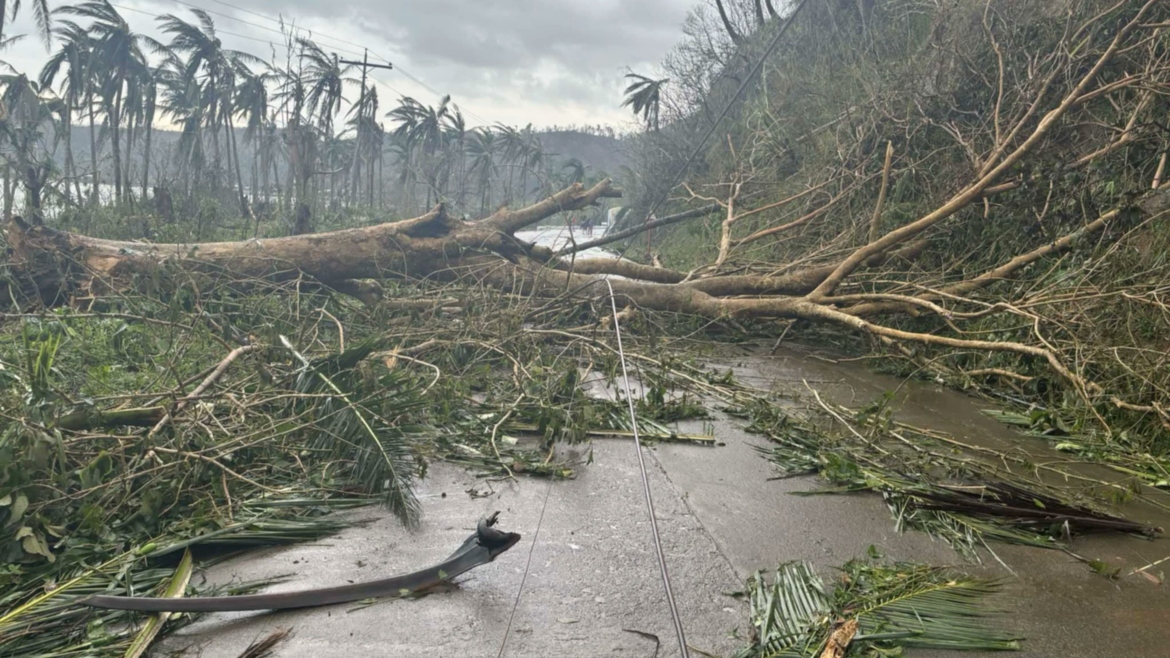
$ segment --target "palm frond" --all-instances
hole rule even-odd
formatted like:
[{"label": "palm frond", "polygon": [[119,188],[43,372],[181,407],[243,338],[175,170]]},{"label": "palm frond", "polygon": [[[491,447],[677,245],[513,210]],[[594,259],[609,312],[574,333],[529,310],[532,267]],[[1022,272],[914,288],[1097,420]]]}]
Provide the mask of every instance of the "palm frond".
[{"label": "palm frond", "polygon": [[1019,638],[1011,633],[997,629],[990,621],[997,611],[985,605],[984,598],[1001,590],[997,582],[955,574],[945,569],[915,564],[877,565],[867,561],[854,561],[845,565],[842,578],[846,585],[836,592],[835,608],[844,618],[857,618],[861,632],[858,638],[898,635],[896,642],[900,646],[951,650],[994,651],[1019,650]]},{"label": "palm frond", "polygon": [[[786,477],[816,473],[832,484],[833,488],[808,493],[879,492],[894,517],[897,530],[917,529],[947,542],[967,559],[978,561],[978,548],[988,548],[988,540],[1055,549],[1068,534],[1108,531],[1156,536],[1154,528],[1088,507],[1081,503],[1066,502],[1063,493],[1037,482],[1005,481],[1003,472],[984,469],[963,455],[934,449],[930,436],[916,436],[912,449],[907,449],[907,441],[891,439],[883,425],[867,418],[865,409],[857,415],[871,436],[855,431],[834,438],[767,405],[750,410],[752,421],[747,430],[767,436],[772,444],[758,449]],[[839,410],[838,421],[847,418],[848,410]]]},{"label": "palm frond", "polygon": [[[153,616],[139,632],[125,653],[125,658],[139,658],[145,654],[171,615],[169,612],[160,612]],[[193,560],[189,550],[184,552],[183,556],[162,596],[169,598],[181,597],[185,593],[193,571]]]},{"label": "palm frond", "polygon": [[776,570],[772,584],[767,583],[761,571],[748,583],[753,640],[756,646],[752,656],[805,656],[815,649],[818,632],[829,625],[831,612],[830,601],[824,590],[823,583],[809,563],[793,563],[783,564]]},{"label": "palm frond", "polygon": [[998,611],[985,605],[985,598],[999,591],[998,584],[923,565],[907,564],[881,565],[868,561],[851,561],[842,568],[841,586],[828,595],[824,582],[808,563],[786,563],[778,568],[769,583],[761,572],[748,581],[747,589],[751,618],[750,644],[735,655],[739,658],[799,658],[819,656],[838,622],[855,619],[860,631],[853,639],[853,646],[861,646],[855,655],[889,655],[903,647],[982,651],[1019,650],[1019,637],[997,628],[993,622]]},{"label": "palm frond", "polygon": [[302,364],[294,388],[300,393],[326,393],[306,403],[315,405],[317,435],[311,444],[311,448],[325,451],[350,464],[352,479],[367,492],[383,496],[386,507],[408,526],[416,527],[420,513],[419,503],[413,492],[413,478],[416,468],[409,438],[422,430],[406,421],[406,414],[423,403],[421,391],[416,382],[401,371],[391,371],[377,380],[373,394],[363,394],[363,381],[354,368],[380,347],[378,341],[369,341],[335,355],[311,361],[296,351],[288,340],[282,337],[284,343]]}]

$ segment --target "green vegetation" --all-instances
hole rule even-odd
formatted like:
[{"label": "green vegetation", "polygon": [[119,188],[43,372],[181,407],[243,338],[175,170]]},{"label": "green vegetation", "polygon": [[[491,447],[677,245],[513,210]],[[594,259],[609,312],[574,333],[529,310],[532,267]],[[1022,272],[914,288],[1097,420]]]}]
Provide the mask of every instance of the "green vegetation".
[{"label": "green vegetation", "polygon": [[[638,179],[627,220],[634,227],[659,198],[670,198],[658,218],[689,208],[710,207],[705,215],[658,229],[653,241],[638,239],[627,254],[691,274],[692,278],[751,275],[805,281],[788,295],[829,309],[775,311],[776,303],[741,304],[728,312],[786,317],[770,331],[792,340],[823,339],[826,324],[869,335],[864,340],[837,338],[853,354],[879,354],[885,371],[935,380],[991,398],[1019,413],[1044,415],[1083,445],[1160,458],[1170,452],[1170,323],[1165,302],[1170,269],[1165,197],[1170,191],[1166,133],[1168,41],[1166,3],[1026,0],[1007,2],[794,2],[795,18],[749,90],[718,125],[712,123],[788,17],[757,11],[760,2],[722,0],[692,11],[685,38],[653,75],[629,89],[628,104],[662,123],[633,140]],[[711,128],[715,130],[678,188],[666,190],[685,157]]]},{"label": "green vegetation", "polygon": [[[53,8],[33,3],[55,51],[39,76],[3,76],[0,127],[4,212],[23,204],[27,221],[10,223],[0,322],[0,656],[113,656],[148,643],[124,613],[77,608],[78,598],[101,591],[140,593],[181,590],[188,549],[202,563],[234,551],[317,538],[361,521],[341,511],[380,505],[409,527],[420,519],[414,484],[436,460],[468,467],[489,480],[527,475],[569,479],[580,466],[555,447],[631,432],[624,406],[606,396],[621,372],[609,317],[611,284],[627,331],[625,349],[641,385],[639,429],[648,440],[712,440],[678,433],[672,425],[720,404],[770,443],[760,451],[785,475],[820,475],[836,492],[873,491],[885,498],[899,527],[928,531],[973,558],[993,540],[1059,549],[1081,531],[1154,532],[1099,509],[1170,481],[1170,260],[1167,111],[1170,107],[1170,5],[1154,0],[808,1],[777,11],[771,2],[728,0],[692,12],[684,40],[653,77],[631,73],[625,102],[646,124],[621,179],[624,235],[601,237],[635,259],[583,259],[517,238],[518,231],[602,205],[620,192],[582,157],[548,153],[534,127],[470,126],[450,97],[431,107],[407,97],[387,112],[356,69],[311,40],[287,34],[285,59],[272,62],[223,48],[210,15],[161,17],[166,44],[139,35],[107,0]],[[975,604],[997,586],[921,566],[850,562],[833,592],[806,566],[788,565],[749,584],[753,631],[743,656],[821,655],[844,627],[860,655],[893,655],[903,647],[1012,650],[1016,639],[989,628]],[[776,394],[751,389],[700,365],[706,344],[760,338],[828,343],[906,377],[922,377],[987,396],[1008,407],[998,417],[1054,441],[1056,450],[1118,470],[1127,480],[1107,481],[896,422],[885,403],[851,411],[822,401],[804,418],[781,413]],[[181,128],[170,142],[154,127],[165,121]],[[1095,494],[1051,484],[1045,477],[1075,481]],[[179,244],[154,252],[139,239]]]},{"label": "green vegetation", "polygon": [[[117,655],[135,638],[128,614],[75,607],[77,598],[100,591],[148,593],[160,589],[183,550],[191,547],[203,562],[229,551],[300,541],[336,532],[357,519],[330,512],[380,504],[411,525],[420,513],[412,488],[432,460],[445,460],[474,469],[486,478],[528,475],[571,478],[578,466],[554,455],[552,445],[630,429],[623,403],[586,396],[581,383],[586,374],[611,387],[619,369],[614,351],[577,323],[592,312],[569,302],[549,306],[469,287],[402,291],[393,305],[366,307],[338,294],[262,285],[245,297],[227,287],[197,294],[195,280],[169,294],[108,299],[99,310],[9,314],[0,341],[0,524],[4,567],[0,574],[0,655]],[[702,413],[673,369],[652,361],[642,374],[655,390],[641,405],[641,430],[649,440],[678,438],[655,418],[671,421]],[[168,621],[168,629],[189,620],[181,615]]]},{"label": "green vegetation", "polygon": [[[751,608],[751,635],[748,648],[737,654],[738,658],[796,658],[851,655],[880,656],[901,655],[902,647],[954,650],[999,651],[1019,649],[1018,639],[992,625],[996,610],[984,607],[982,599],[998,590],[998,584],[920,565],[908,564],[883,565],[874,560],[853,560],[842,567],[838,585],[831,592],[809,564],[787,563],[777,569],[770,583],[761,572],[749,580],[747,594]],[[835,638],[839,642],[840,652],[829,652]],[[850,629],[843,638],[839,633],[842,627]]]},{"label": "green vegetation", "polygon": [[[888,399],[854,411],[829,405],[815,395],[822,408],[812,417],[821,422],[802,422],[764,403],[746,411],[753,419],[747,430],[769,438],[770,444],[759,448],[784,477],[816,474],[828,483],[829,488],[809,491],[807,495],[878,492],[889,507],[898,530],[917,529],[945,541],[967,558],[976,561],[982,548],[995,555],[989,540],[1046,548],[1067,549],[1067,542],[1077,535],[1095,532],[1123,532],[1154,537],[1159,529],[1126,520],[1102,510],[1106,503],[1126,500],[1136,492],[1126,483],[1094,478],[1076,470],[1076,464],[1038,464],[1026,450],[1007,451],[963,443],[945,435],[894,421]],[[1087,494],[1095,487],[1100,493],[1095,497]]]}]

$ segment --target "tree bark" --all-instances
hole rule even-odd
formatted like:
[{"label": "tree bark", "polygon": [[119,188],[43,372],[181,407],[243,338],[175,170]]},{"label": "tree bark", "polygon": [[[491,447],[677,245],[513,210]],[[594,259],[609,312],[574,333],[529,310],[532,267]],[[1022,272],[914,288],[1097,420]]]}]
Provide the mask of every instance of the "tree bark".
[{"label": "tree bark", "polygon": [[1087,384],[1050,348],[1005,341],[985,341],[909,332],[878,324],[868,318],[881,314],[929,311],[949,320],[952,312],[937,303],[1002,279],[1047,255],[1071,248],[1080,238],[1126,217],[1154,222],[1170,213],[1170,188],[1154,191],[1124,207],[1110,211],[1076,231],[963,282],[915,296],[884,293],[825,295],[825,285],[841,274],[843,264],[855,263],[854,269],[881,265],[893,257],[913,257],[929,244],[922,238],[893,251],[874,250],[872,242],[835,263],[813,264],[784,275],[718,275],[704,278],[617,259],[561,260],[542,248],[514,237],[516,232],[561,212],[571,212],[596,204],[600,198],[621,196],[608,179],[588,189],[576,184],[536,204],[516,210],[502,209],[481,221],[469,222],[450,216],[441,204],[418,218],[328,233],[249,241],[193,244],[151,244],[103,240],[60,231],[14,218],[7,233],[14,284],[26,295],[37,295],[47,304],[62,303],[80,290],[96,294],[129,286],[140,273],[157,271],[165,265],[234,282],[251,278],[280,281],[307,278],[342,291],[350,290],[354,279],[397,278],[478,284],[524,296],[607,298],[611,286],[620,304],[713,318],[792,318],[841,325],[886,342],[909,341],[944,347],[1004,351],[1039,358],[1083,395]]},{"label": "tree bark", "polygon": [[137,113],[127,112],[128,116],[127,121],[123,179],[124,183],[124,193],[126,201],[131,204],[135,203],[132,189],[132,179],[133,147],[137,123]]},{"label": "tree bark", "polygon": [[242,175],[236,139],[231,114],[232,111],[230,105],[228,110],[225,114],[224,120],[230,149],[230,155],[232,159],[229,164],[233,164],[237,187],[241,216],[245,218],[249,216],[249,208],[245,191],[242,181]]},{"label": "tree bark", "polygon": [[99,183],[98,162],[95,115],[94,100],[92,90],[88,95],[89,117],[89,133],[91,152],[92,181],[91,204],[96,207],[99,202]]},{"label": "tree bark", "polygon": [[717,9],[722,23],[731,41],[736,45],[742,44],[743,38],[732,24],[727,13],[722,0],[716,0]]},{"label": "tree bark", "polygon": [[145,139],[142,180],[142,190],[141,192],[144,202],[147,198],[149,187],[149,173],[152,150],[152,142],[153,126],[151,121],[147,120],[145,123],[146,134]]},{"label": "tree bark", "polygon": [[120,86],[115,92],[111,106],[107,113],[110,126],[111,141],[113,157],[114,179],[115,193],[114,197],[117,203],[121,202],[123,197],[120,143],[121,104],[122,92]]},{"label": "tree bark", "polygon": [[594,204],[600,198],[619,195],[608,179],[588,190],[577,184],[531,206],[517,210],[504,209],[479,222],[466,222],[450,216],[441,204],[421,217],[373,226],[319,234],[237,242],[186,244],[152,244],[98,239],[39,226],[31,226],[16,217],[9,227],[9,257],[14,267],[46,303],[58,303],[79,288],[118,289],[129,284],[134,274],[157,269],[165,264],[177,264],[186,270],[245,278],[253,277],[279,281],[307,276],[327,285],[350,279],[398,277],[421,278],[437,276],[469,256],[490,254],[516,262],[527,258],[534,246],[513,237],[512,233],[559,212],[576,210]]}]

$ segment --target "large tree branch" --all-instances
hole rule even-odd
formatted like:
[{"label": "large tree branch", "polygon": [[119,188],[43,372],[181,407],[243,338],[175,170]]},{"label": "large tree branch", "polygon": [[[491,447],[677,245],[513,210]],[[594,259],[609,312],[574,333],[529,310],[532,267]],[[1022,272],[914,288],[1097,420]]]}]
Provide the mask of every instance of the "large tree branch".
[{"label": "large tree branch", "polygon": [[555,256],[563,256],[579,252],[617,242],[649,230],[681,222],[693,218],[704,216],[717,211],[722,207],[718,203],[714,203],[695,208],[672,215],[652,220],[631,228],[604,236],[591,241],[566,246],[554,254],[551,250],[547,250],[547,260]]},{"label": "large tree branch", "polygon": [[[1084,394],[1085,383],[1064,365],[1056,354],[1044,348],[1013,342],[969,340],[903,331],[876,324],[838,309],[797,297],[745,298],[720,299],[688,286],[652,283],[610,278],[610,283],[619,302],[644,308],[713,318],[736,317],[761,317],[794,318],[829,322],[888,339],[967,349],[1010,352],[1041,358],[1056,372]],[[566,294],[593,297],[608,294],[603,277],[561,273],[543,268],[533,268],[480,257],[466,260],[448,273],[463,279],[469,278],[518,294],[554,297]]]},{"label": "large tree branch", "polygon": [[755,295],[804,295],[811,291],[834,269],[833,265],[816,266],[780,276],[752,275],[726,275],[688,280],[688,274],[675,270],[645,265],[624,259],[595,258],[579,260],[572,263],[561,261],[557,263],[557,269],[583,275],[609,274],[640,281],[664,284],[678,284],[717,297]]},{"label": "large tree branch", "polygon": [[609,258],[591,258],[576,260],[571,262],[562,260],[556,261],[556,269],[585,275],[598,274],[606,274],[617,275],[625,278],[667,284],[675,284],[684,281],[688,275],[679,271],[642,264],[627,259]]},{"label": "large tree branch", "polygon": [[[1047,256],[1072,249],[1080,239],[1103,229],[1123,214],[1122,210],[1116,209],[1103,214],[1095,220],[1064,236],[1011,259],[999,266],[975,277],[945,286],[936,293],[927,292],[917,297],[924,301],[936,301],[946,297],[956,297],[965,295],[995,282],[1008,279],[1021,269]],[[1140,213],[1147,222],[1159,219],[1170,213],[1170,190],[1152,192],[1139,200],[1132,208]],[[895,302],[879,302],[849,306],[843,310],[853,315],[864,316],[903,311],[907,308],[906,304]]]},{"label": "large tree branch", "polygon": [[1065,96],[1059,105],[1044,116],[1028,138],[997,165],[934,211],[913,222],[893,231],[855,251],[839,265],[837,269],[810,295],[814,299],[823,299],[832,294],[842,281],[864,263],[867,259],[919,234],[965,207],[977,198],[1000,176],[1014,166],[1039,143],[1074,104],[1117,52],[1125,38],[1141,21],[1143,17],[1159,0],[1147,0],[1131,21],[1121,28],[1093,66]]},{"label": "large tree branch", "polygon": [[621,198],[621,192],[612,186],[612,179],[606,178],[587,190],[581,184],[577,183],[541,201],[522,209],[514,211],[503,209],[482,221],[505,233],[511,233],[541,221],[559,212],[576,210],[595,204],[599,198]]},{"label": "large tree branch", "polygon": [[[717,297],[760,295],[805,295],[809,293],[836,269],[836,264],[813,265],[781,275],[721,275],[691,280],[688,274],[667,268],[649,266],[622,258],[591,258],[573,261],[558,260],[554,267],[561,271],[572,271],[578,274],[610,274],[643,281],[667,284],[681,284]],[[879,267],[893,260],[912,261],[930,245],[927,239],[919,239],[891,253],[876,255],[866,262],[866,267]]]}]

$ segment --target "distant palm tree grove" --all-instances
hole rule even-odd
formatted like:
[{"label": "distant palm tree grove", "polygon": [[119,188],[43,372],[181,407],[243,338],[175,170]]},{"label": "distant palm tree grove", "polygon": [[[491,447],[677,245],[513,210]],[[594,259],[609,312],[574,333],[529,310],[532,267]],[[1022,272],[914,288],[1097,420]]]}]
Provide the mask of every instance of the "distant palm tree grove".
[{"label": "distant palm tree grove", "polygon": [[[394,107],[384,108],[372,76],[301,34],[285,28],[285,56],[273,53],[269,60],[223,46],[211,14],[191,8],[192,21],[172,14],[155,17],[163,40],[138,33],[114,5],[105,0],[49,8],[47,0],[35,0],[29,5],[52,56],[35,76],[1,63],[0,147],[5,217],[22,213],[35,221],[47,215],[91,217],[98,206],[127,214],[144,211],[172,222],[178,217],[197,219],[169,230],[197,240],[237,215],[248,234],[320,231],[322,220],[350,214],[410,216],[441,201],[456,215],[479,216],[502,205],[526,202],[573,182],[589,183],[605,176],[572,156],[549,153],[532,124],[522,128],[499,124],[472,127],[448,95],[433,106],[401,96]],[[23,37],[6,35],[3,15],[16,16],[21,4],[0,2],[0,49]],[[613,141],[612,130],[586,128],[585,132]]]}]

